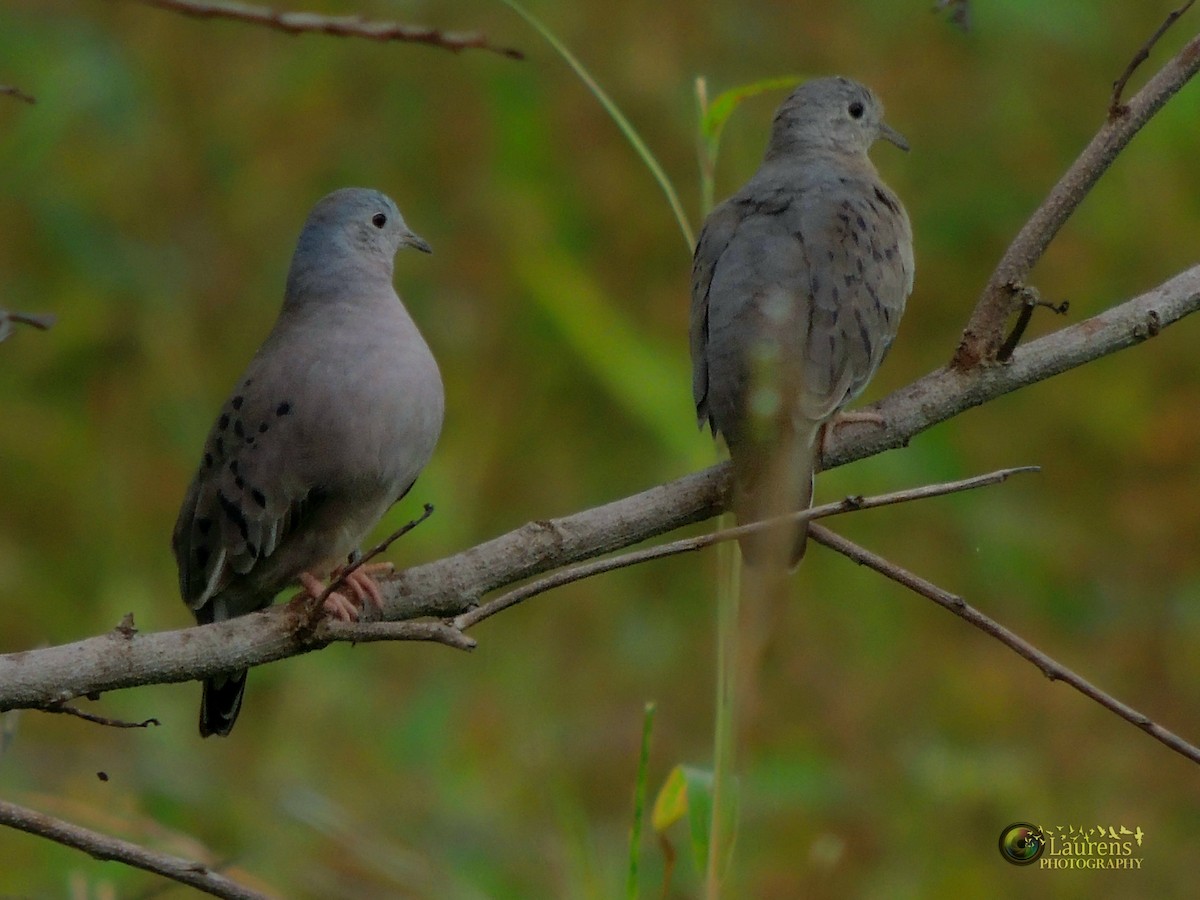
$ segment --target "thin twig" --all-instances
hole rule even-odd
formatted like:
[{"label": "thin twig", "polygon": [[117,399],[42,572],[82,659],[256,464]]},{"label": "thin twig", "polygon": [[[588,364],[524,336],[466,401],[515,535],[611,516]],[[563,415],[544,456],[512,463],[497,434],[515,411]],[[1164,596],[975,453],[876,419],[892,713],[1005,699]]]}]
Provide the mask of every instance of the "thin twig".
[{"label": "thin twig", "polygon": [[1127,109],[1121,102],[1121,96],[1130,78],[1138,67],[1149,58],[1150,53],[1154,46],[1177,19],[1179,18],[1194,4],[1195,0],[1188,0],[1182,6],[1170,12],[1164,21],[1138,51],[1131,60],[1122,74],[1114,83],[1108,113],[1110,119],[1124,115]]},{"label": "thin twig", "polygon": [[35,314],[7,311],[0,308],[0,343],[12,334],[12,323],[24,324],[39,330],[48,330],[56,321],[56,317],[51,314]]},{"label": "thin twig", "polygon": [[0,85],[0,95],[4,95],[11,96],[24,102],[30,104],[36,104],[36,98],[26,93],[15,86],[7,85]]},{"label": "thin twig", "polygon": [[953,482],[928,485],[869,497],[854,496],[775,518],[721,530],[559,570],[551,575],[521,586],[456,617],[453,622],[456,628],[465,630],[503,610],[549,590],[607,572],[674,555],[697,551],[715,544],[736,539],[787,523],[797,523],[845,513],[935,497],[1001,483],[1014,475],[1041,471],[1035,466],[1009,468]]},{"label": "thin twig", "polygon": [[1032,318],[1034,311],[1039,307],[1046,308],[1058,315],[1065,315],[1070,309],[1069,301],[1063,301],[1057,305],[1041,299],[1039,292],[1034,287],[1013,285],[1021,297],[1021,309],[1017,320],[1012,330],[998,351],[996,358],[998,362],[1007,362],[1012,356]]},{"label": "thin twig", "polygon": [[353,37],[385,42],[394,41],[426,44],[455,52],[476,48],[491,51],[511,59],[521,60],[525,55],[517,49],[494,46],[483,34],[476,32],[445,32],[422,26],[413,26],[392,22],[371,21],[358,16],[335,17],[306,12],[279,11],[271,8],[230,2],[212,3],[199,0],[135,0],[146,5],[199,18],[223,18],[266,27],[292,34],[319,33],[341,37]]},{"label": "thin twig", "polygon": [[1200,763],[1200,749],[1154,722],[1148,717],[1111,696],[1047,655],[1019,636],[970,605],[961,597],[953,594],[819,525],[812,524],[808,533],[811,539],[834,550],[933,601],[999,641],[1039,668],[1047,678],[1066,683],[1193,762]]},{"label": "thin twig", "polygon": [[130,729],[135,728],[146,728],[150,726],[161,726],[160,721],[156,718],[151,718],[138,722],[117,719],[86,712],[78,708],[64,703],[48,705],[42,708],[42,712],[65,714],[77,717],[87,721],[109,727]]},{"label": "thin twig", "polygon": [[1104,124],[1021,229],[1004,254],[978,300],[952,360],[951,367],[959,371],[968,371],[993,360],[1004,339],[1006,322],[1021,300],[1016,286],[1021,284],[1062,226],[1133,137],[1173,95],[1200,70],[1200,38],[1198,34],[1130,100],[1125,114]]},{"label": "thin twig", "polygon": [[243,886],[212,870],[205,864],[159,852],[73,824],[4,800],[0,800],[0,823],[83,851],[101,861],[113,860],[160,875],[218,897],[234,900],[265,900],[267,895]]}]

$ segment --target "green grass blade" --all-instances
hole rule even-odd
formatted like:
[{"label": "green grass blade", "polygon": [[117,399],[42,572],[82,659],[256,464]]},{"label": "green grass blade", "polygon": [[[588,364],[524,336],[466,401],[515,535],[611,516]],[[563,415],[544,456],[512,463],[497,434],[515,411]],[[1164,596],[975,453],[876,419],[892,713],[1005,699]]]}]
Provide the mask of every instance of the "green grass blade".
[{"label": "green grass blade", "polygon": [[652,701],[645,704],[641,746],[635,791],[634,814],[630,840],[629,868],[626,886],[626,900],[636,900],[638,893],[638,878],[640,855],[640,843],[645,810],[648,763],[653,722],[656,706]]},{"label": "green grass blade", "polygon": [[515,0],[500,0],[519,15],[542,36],[576,74],[607,112],[644,162],[664,193],[680,228],[687,245],[687,252],[691,254],[695,245],[695,235],[675,188],[653,154],[629,121],[583,65],[548,27]]},{"label": "green grass blade", "polygon": [[[718,551],[717,639],[718,643],[714,738],[714,758],[708,826],[708,851],[705,862],[705,897],[711,900],[719,898],[727,847],[731,847],[736,805],[735,754],[737,729],[738,613],[741,594],[741,576],[740,555],[735,542],[725,542]],[[721,525],[725,526],[731,517],[728,513],[721,518]]]}]

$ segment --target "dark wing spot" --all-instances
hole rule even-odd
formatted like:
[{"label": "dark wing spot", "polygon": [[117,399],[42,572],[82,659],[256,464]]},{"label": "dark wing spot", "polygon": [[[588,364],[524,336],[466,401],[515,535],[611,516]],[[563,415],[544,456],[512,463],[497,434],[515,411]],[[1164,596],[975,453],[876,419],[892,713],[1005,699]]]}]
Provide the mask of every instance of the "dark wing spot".
[{"label": "dark wing spot", "polygon": [[205,535],[209,533],[212,525],[212,520],[207,517],[202,517],[197,519],[195,524],[200,533]]},{"label": "dark wing spot", "polygon": [[234,458],[230,463],[228,467],[230,472],[237,476],[239,469],[238,460]]},{"label": "dark wing spot", "polygon": [[255,442],[255,437],[252,435],[245,437],[245,441],[247,445],[253,445]]},{"label": "dark wing spot", "polygon": [[858,214],[856,217],[856,223],[861,230],[866,230],[867,224],[863,216]]},{"label": "dark wing spot", "polygon": [[211,556],[211,552],[207,546],[202,545],[196,548],[195,555],[196,562],[201,570],[206,568]]},{"label": "dark wing spot", "polygon": [[218,426],[219,430],[223,431],[227,429],[229,422],[229,416],[227,413],[223,413],[220,417],[218,421]]},{"label": "dark wing spot", "polygon": [[900,213],[896,202],[878,187],[875,187],[874,191],[876,198],[880,200],[884,205],[894,213]]},{"label": "dark wing spot", "polygon": [[204,468],[212,468],[214,462],[213,457],[211,453],[206,452],[204,455]]},{"label": "dark wing spot", "polygon": [[233,398],[231,405],[234,410],[240,410],[244,402],[244,398],[242,395],[238,395]]},{"label": "dark wing spot", "polygon": [[269,425],[265,422],[261,422],[258,428],[259,433],[265,433],[269,430]]},{"label": "dark wing spot", "polygon": [[242,421],[241,419],[237,419],[234,424],[234,431],[238,438],[245,437],[245,433]]},{"label": "dark wing spot", "polygon": [[223,458],[225,454],[223,439],[219,436],[215,442],[214,447],[217,457]]},{"label": "dark wing spot", "polygon": [[280,417],[287,415],[291,412],[292,407],[290,402],[284,401],[279,404],[276,409],[276,415]]},{"label": "dark wing spot", "polygon": [[218,502],[226,516],[236,525],[244,541],[248,539],[248,524],[244,516],[237,505],[225,497],[223,493],[218,492]]},{"label": "dark wing spot", "polygon": [[871,335],[863,320],[861,313],[857,308],[854,313],[860,334],[860,339],[863,345],[867,349],[869,354],[872,343]]},{"label": "dark wing spot", "polygon": [[893,259],[895,253],[895,249],[890,246],[884,249],[884,256],[889,260]]},{"label": "dark wing spot", "polygon": [[266,498],[262,491],[255,489],[251,489],[251,495],[253,499],[261,508],[266,509]]},{"label": "dark wing spot", "polygon": [[256,558],[258,557],[258,549],[256,545],[252,543],[247,543],[247,551],[251,557]]},{"label": "dark wing spot", "polygon": [[240,490],[244,489],[245,485],[244,479],[239,476],[235,478],[235,486]]}]

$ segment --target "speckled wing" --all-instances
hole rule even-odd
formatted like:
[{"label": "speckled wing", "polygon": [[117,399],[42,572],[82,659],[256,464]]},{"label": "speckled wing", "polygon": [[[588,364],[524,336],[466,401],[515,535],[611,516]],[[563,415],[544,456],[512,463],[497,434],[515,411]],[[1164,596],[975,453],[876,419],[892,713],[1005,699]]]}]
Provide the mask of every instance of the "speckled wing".
[{"label": "speckled wing", "polygon": [[790,212],[797,216],[795,233],[808,261],[809,280],[807,287],[810,307],[804,326],[799,402],[800,415],[814,421],[827,420],[862,391],[883,360],[895,336],[904,306],[913,284],[912,231],[906,214],[897,198],[874,178],[843,175],[812,186],[802,194]]},{"label": "speckled wing", "polygon": [[716,435],[718,428],[712,418],[709,401],[710,377],[708,364],[710,295],[714,270],[736,232],[742,214],[735,202],[726,202],[714,210],[707,219],[698,241],[693,260],[689,335],[693,374],[693,395],[699,426],[708,425]]},{"label": "speckled wing", "polygon": [[778,371],[792,363],[797,331],[796,317],[804,312],[810,276],[809,262],[802,243],[796,239],[795,192],[782,185],[773,188],[753,183],[712,213],[699,243],[693,267],[692,344],[694,393],[700,422],[708,421],[715,432],[720,432],[731,447],[741,442],[753,363],[763,347],[788,353],[789,360],[777,359]]},{"label": "speckled wing", "polygon": [[288,475],[294,468],[284,464],[281,454],[294,440],[294,401],[285,393],[263,391],[256,381],[257,367],[253,362],[238,389],[223,407],[205,443],[201,465],[190,487],[175,527],[173,545],[178,563],[181,593],[201,621],[213,621],[212,599],[224,594],[235,579],[245,582],[236,597],[224,598],[232,605],[214,618],[221,619],[248,612],[268,604],[281,586],[269,563],[284,540],[294,532],[318,497],[319,488]]}]

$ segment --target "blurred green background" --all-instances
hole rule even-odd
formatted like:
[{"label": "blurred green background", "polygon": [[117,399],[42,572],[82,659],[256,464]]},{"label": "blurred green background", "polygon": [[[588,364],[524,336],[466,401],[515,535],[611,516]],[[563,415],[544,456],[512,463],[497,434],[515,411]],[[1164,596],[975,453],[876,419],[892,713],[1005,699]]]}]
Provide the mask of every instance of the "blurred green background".
[{"label": "blurred green background", "polygon": [[[311,204],[337,186],[376,186],[391,194],[436,255],[401,254],[396,283],[440,360],[447,387],[447,429],[419,487],[379,527],[386,533],[431,501],[438,513],[390,553],[401,566],[450,554],[530,520],[566,514],[670,480],[716,458],[693,418],[686,339],[690,254],[655,183],[593,97],[521,20],[497,2],[322,2],[298,6],[485,32],[529,59],[272,32],[235,23],[193,21],[136,3],[26,1],[0,8],[0,78],[38,97],[36,107],[0,96],[0,305],[60,316],[52,332],[18,331],[0,350],[0,652],[61,643],[109,630],[130,610],[144,631],[186,626],[168,536],[212,416],[275,317],[294,238]],[[643,702],[659,704],[648,774],[656,787],[674,764],[711,762],[715,553],[615,573],[538,598],[479,627],[473,656],[427,645],[342,647],[254,670],[242,719],[230,740],[198,739],[196,684],[113,692],[88,709],[163,725],[123,732],[30,712],[0,719],[15,735],[0,760],[0,796],[177,854],[214,854],[235,876],[290,897],[611,898],[623,889]],[[941,610],[821,549],[812,548],[770,633],[742,763],[742,818],[729,897],[1193,896],[1200,817],[1195,766]],[[694,76],[705,74],[712,92],[777,74],[841,72],[875,86],[914,152],[876,147],[876,164],[910,209],[917,241],[917,286],[895,347],[864,399],[875,399],[944,363],[998,254],[1104,118],[1111,82],[1175,2],[978,0],[973,33],[963,35],[925,0],[530,3],[583,59],[656,151],[699,225]],[[838,519],[836,529],[970,600],[1082,674],[1186,737],[1200,740],[1200,432],[1199,322],[1185,321],[1153,342],[990,404],[921,435],[909,447],[821,476],[818,498],[889,489],[1019,464],[1042,464],[1044,473],[982,492]],[[1196,262],[1200,240],[1200,86],[1190,85],[1139,135],[1057,239],[1032,280],[1078,322]],[[11,830],[0,830],[0,894],[11,896],[186,896],[187,890]],[[1143,829],[1141,872],[1039,872],[1006,865],[995,843],[1012,820]],[[725,131],[716,195],[727,196],[756,168],[778,93],[741,107]],[[664,856],[649,835],[643,845],[642,895],[658,896]],[[682,829],[671,897],[693,897],[698,885]],[[1193,11],[1165,39],[1134,87],[1198,28]],[[1039,314],[1030,335],[1062,323]]]}]

